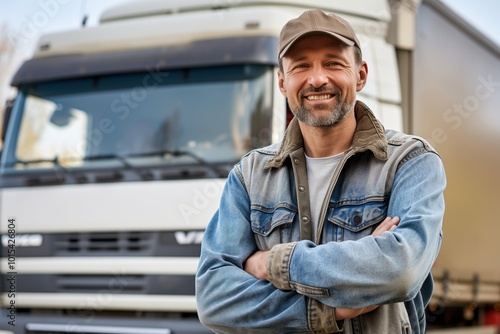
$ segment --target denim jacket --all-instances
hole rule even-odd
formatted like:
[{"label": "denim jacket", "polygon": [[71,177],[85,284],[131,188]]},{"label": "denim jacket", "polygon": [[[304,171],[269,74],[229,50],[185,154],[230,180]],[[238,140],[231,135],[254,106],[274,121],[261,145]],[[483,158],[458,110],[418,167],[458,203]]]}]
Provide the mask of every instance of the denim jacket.
[{"label": "denim jacket", "polygon": [[[366,106],[358,101],[355,107],[357,125],[352,145],[346,152],[331,180],[319,222],[317,240],[311,240],[309,193],[302,136],[296,119],[291,122],[281,143],[250,152],[237,164],[228,177],[219,208],[206,229],[196,279],[196,293],[199,317],[203,324],[217,333],[425,333],[425,308],[431,297],[433,286],[430,270],[440,248],[444,202],[445,174],[440,158],[424,140],[395,131],[386,131]],[[244,261],[257,250],[270,250],[267,266],[270,281],[257,279],[243,271]],[[334,315],[335,307],[357,308],[380,304],[379,309],[345,322],[337,322]],[[378,237],[370,235],[386,216],[398,216],[401,220],[397,228]]]}]

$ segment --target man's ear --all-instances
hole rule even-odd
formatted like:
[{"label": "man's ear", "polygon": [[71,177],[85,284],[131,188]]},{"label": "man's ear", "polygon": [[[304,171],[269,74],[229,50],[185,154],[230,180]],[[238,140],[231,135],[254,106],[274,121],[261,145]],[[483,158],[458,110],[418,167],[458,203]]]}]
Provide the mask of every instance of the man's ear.
[{"label": "man's ear", "polygon": [[282,94],[286,97],[286,86],[284,78],[284,74],[280,71],[282,70],[278,70],[277,74],[278,76],[278,82],[279,88]]},{"label": "man's ear", "polygon": [[368,74],[368,66],[366,62],[365,61],[361,61],[363,62],[359,65],[357,73],[357,80],[356,91],[358,92],[362,90],[366,83]]}]

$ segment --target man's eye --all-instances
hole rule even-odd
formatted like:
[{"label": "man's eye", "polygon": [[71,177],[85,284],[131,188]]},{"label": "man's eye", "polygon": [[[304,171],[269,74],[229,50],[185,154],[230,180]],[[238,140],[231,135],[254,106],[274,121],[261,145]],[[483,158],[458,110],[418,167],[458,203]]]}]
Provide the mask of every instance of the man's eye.
[{"label": "man's eye", "polygon": [[332,67],[337,67],[342,66],[342,64],[338,62],[330,62],[326,65]]}]

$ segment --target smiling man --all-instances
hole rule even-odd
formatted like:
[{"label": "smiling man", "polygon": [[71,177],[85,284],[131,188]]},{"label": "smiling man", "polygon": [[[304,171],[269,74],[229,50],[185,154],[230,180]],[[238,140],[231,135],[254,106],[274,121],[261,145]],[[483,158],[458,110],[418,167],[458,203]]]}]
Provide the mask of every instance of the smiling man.
[{"label": "smiling man", "polygon": [[202,323],[217,333],[425,333],[425,308],[432,294],[433,285],[430,269],[439,251],[444,204],[445,173],[440,158],[423,139],[385,129],[366,105],[356,99],[357,93],[365,86],[369,66],[363,61],[360,43],[350,24],[338,16],[312,10],[287,23],[281,32],[279,50],[279,87],[295,116],[289,126],[281,143],[250,152],[234,168],[228,178],[219,208],[205,232],[196,283],[198,310]]}]

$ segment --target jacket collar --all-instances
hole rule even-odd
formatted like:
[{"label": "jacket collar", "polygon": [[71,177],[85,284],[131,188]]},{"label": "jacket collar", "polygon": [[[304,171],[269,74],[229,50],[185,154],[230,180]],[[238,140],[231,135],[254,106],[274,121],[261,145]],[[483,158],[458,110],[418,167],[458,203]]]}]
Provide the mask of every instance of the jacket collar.
[{"label": "jacket collar", "polygon": [[[354,135],[352,146],[347,150],[356,153],[368,150],[372,152],[377,159],[382,160],[387,160],[387,141],[384,128],[380,122],[375,117],[372,111],[361,101],[356,101],[354,109],[357,124]],[[303,148],[303,139],[299,125],[298,120],[294,117],[290,123],[286,131],[280,148],[275,156],[271,160],[266,163],[265,168],[277,168],[281,167],[290,154],[298,149]]]}]

